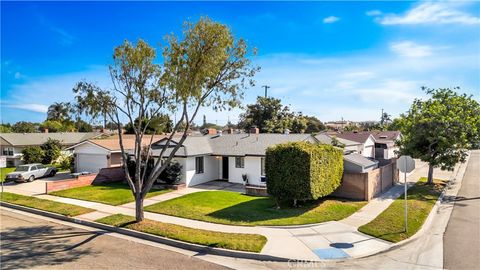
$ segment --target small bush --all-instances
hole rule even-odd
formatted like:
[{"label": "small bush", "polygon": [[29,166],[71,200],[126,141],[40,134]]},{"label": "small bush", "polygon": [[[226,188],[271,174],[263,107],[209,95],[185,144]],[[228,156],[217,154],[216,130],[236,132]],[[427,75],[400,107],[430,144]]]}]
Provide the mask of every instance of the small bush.
[{"label": "small bush", "polygon": [[180,179],[182,167],[177,161],[171,161],[161,173],[159,177],[159,179],[163,181],[168,184],[172,184],[177,183]]},{"label": "small bush", "polygon": [[22,158],[25,163],[40,163],[43,161],[45,154],[43,149],[39,146],[28,146],[23,149],[22,154],[23,154]]},{"label": "small bush", "polygon": [[280,144],[267,149],[265,165],[267,180],[267,190],[269,194],[276,198],[277,202],[288,200],[293,200],[295,205],[297,200],[314,200],[329,195],[340,185],[343,172],[343,150],[329,145],[312,144],[307,142],[295,142],[293,143]]}]

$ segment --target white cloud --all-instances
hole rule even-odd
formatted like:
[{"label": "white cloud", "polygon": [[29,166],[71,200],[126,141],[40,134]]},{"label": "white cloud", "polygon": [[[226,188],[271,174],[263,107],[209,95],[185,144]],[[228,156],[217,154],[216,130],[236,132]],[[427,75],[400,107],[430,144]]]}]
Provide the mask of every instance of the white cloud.
[{"label": "white cloud", "polygon": [[419,45],[411,41],[403,41],[401,42],[395,42],[390,44],[390,50],[397,54],[401,56],[415,58],[428,56],[432,55],[432,47],[427,45]]},{"label": "white cloud", "polygon": [[366,14],[368,16],[378,16],[382,14],[383,13],[379,10],[369,10],[371,11],[367,11]]},{"label": "white cloud", "polygon": [[377,18],[379,23],[386,25],[430,24],[465,24],[469,25],[480,24],[480,17],[473,16],[465,12],[458,9],[458,8],[461,3],[447,2],[422,2],[422,3],[413,8],[402,15],[390,14]]},{"label": "white cloud", "polygon": [[327,17],[323,19],[323,23],[328,24],[334,23],[340,20],[340,18],[335,16],[330,16],[328,17]]},{"label": "white cloud", "polygon": [[46,113],[48,109],[48,106],[43,104],[27,103],[12,104],[8,104],[2,103],[2,107],[3,106],[10,108],[14,108],[17,109],[30,111],[42,113]]},{"label": "white cloud", "polygon": [[[479,66],[476,47],[466,50],[438,50],[434,47],[435,56],[413,57],[399,57],[393,54],[376,52],[372,54],[365,53],[326,58],[309,55],[272,55],[261,57],[255,62],[262,67],[261,72],[256,76],[257,86],[247,91],[244,103],[248,104],[254,102],[256,95],[263,95],[262,85],[267,84],[271,86],[269,90],[270,95],[281,99],[284,104],[291,104],[292,109],[310,115],[314,115],[325,121],[332,120],[337,120],[343,117],[350,120],[376,120],[382,108],[394,117],[408,110],[413,99],[425,97],[420,86],[439,87],[450,87],[458,85],[467,93],[471,93],[480,86],[477,79],[472,74],[478,73]],[[415,51],[415,56],[427,54],[427,49]]]}]

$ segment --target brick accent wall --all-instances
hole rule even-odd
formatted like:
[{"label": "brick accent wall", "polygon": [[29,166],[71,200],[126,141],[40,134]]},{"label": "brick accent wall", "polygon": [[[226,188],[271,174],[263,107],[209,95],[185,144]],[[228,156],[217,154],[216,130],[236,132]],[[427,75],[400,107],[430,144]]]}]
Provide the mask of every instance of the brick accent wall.
[{"label": "brick accent wall", "polygon": [[396,163],[392,161],[392,163],[365,173],[344,173],[341,185],[332,195],[334,196],[357,200],[366,200],[368,201],[388,190],[394,183],[398,182],[398,171],[396,168]]},{"label": "brick accent wall", "polygon": [[91,185],[97,175],[96,174],[92,174],[90,175],[82,175],[77,178],[68,179],[49,182],[46,182],[46,192],[47,194],[51,192],[61,190]]},{"label": "brick accent wall", "polygon": [[99,172],[94,182],[95,184],[100,183],[120,182],[125,180],[125,174],[123,168],[120,166],[115,166],[117,167],[102,168]]}]

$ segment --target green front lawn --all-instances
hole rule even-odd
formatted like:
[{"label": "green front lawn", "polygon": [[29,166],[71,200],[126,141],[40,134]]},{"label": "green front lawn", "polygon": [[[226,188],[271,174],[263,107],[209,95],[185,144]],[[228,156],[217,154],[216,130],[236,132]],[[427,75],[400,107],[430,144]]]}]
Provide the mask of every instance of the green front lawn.
[{"label": "green front lawn", "polygon": [[[75,188],[51,192],[50,195],[72,198],[82,200],[97,202],[112,205],[119,205],[135,201],[134,200],[134,197],[128,185],[123,183],[107,183],[109,184],[94,185]],[[168,189],[164,189],[160,190],[153,189],[147,194],[147,198],[163,194],[173,190]]]},{"label": "green front lawn", "polygon": [[134,217],[119,214],[115,214],[95,221],[105,224],[120,227],[169,238],[202,245],[221,248],[254,252],[260,252],[267,241],[266,237],[256,234],[227,233],[190,228],[178,225],[149,220],[145,220],[137,224]]},{"label": "green front lawn", "polygon": [[0,168],[0,182],[3,182],[4,181],[7,174],[11,172],[15,171],[16,168],[14,167],[11,167],[7,168]]},{"label": "green front lawn", "polygon": [[227,191],[207,191],[203,192],[198,192],[155,204],[145,207],[146,211],[199,220],[216,223],[240,225],[293,225],[319,223],[329,221],[342,219],[354,213],[366,204],[366,202],[358,202],[335,199],[325,199],[312,202],[308,202],[302,206],[294,208],[290,207],[276,208],[274,199],[269,197],[255,197]]},{"label": "green front lawn", "polygon": [[434,179],[434,185],[426,185],[426,178],[421,178],[415,185],[408,190],[407,194],[408,216],[408,234],[404,229],[405,216],[404,207],[404,197],[403,195],[396,199],[391,205],[372,221],[358,228],[358,230],[366,234],[392,242],[398,242],[408,238],[416,233],[421,228],[442,191],[445,185],[445,181],[438,180]]},{"label": "green front lawn", "polygon": [[95,211],[94,209],[87,208],[79,206],[43,199],[11,193],[3,192],[1,195],[1,201],[28,207],[55,213],[67,216],[75,216]]}]

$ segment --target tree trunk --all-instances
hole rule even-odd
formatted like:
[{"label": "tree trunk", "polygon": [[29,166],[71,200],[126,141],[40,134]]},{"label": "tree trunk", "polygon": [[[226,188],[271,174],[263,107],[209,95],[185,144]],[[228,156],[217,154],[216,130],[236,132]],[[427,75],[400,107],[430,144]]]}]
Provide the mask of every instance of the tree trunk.
[{"label": "tree trunk", "polygon": [[429,164],[428,175],[427,185],[428,184],[433,184],[433,165]]},{"label": "tree trunk", "polygon": [[143,221],[144,219],[143,203],[144,199],[142,198],[140,194],[138,195],[137,195],[135,200],[136,220],[138,222]]}]

